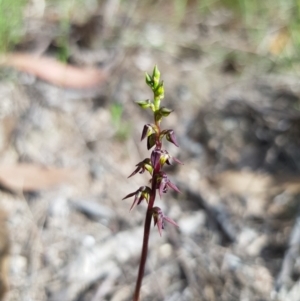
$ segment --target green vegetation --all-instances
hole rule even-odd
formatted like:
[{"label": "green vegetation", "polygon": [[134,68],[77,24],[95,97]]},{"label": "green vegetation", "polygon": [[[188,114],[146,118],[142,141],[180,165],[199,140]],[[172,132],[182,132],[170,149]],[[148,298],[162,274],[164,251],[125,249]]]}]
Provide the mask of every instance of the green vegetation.
[{"label": "green vegetation", "polygon": [[26,2],[25,0],[0,0],[0,52],[5,52],[12,48],[15,44],[19,42],[22,34],[23,12]]},{"label": "green vegetation", "polygon": [[[196,0],[199,15],[204,17],[210,14],[213,15],[218,10],[224,9],[233,14],[233,20],[232,24],[233,30],[243,30],[247,35],[252,47],[258,50],[251,53],[259,57],[266,57],[279,66],[289,68],[293,67],[295,70],[295,64],[297,64],[300,57],[300,0],[266,0],[262,1],[256,0]],[[188,10],[187,6],[182,5],[182,9]],[[260,51],[263,44],[264,51]],[[187,2],[182,0],[182,4]],[[177,9],[180,6],[176,4]]]},{"label": "green vegetation", "polygon": [[110,110],[112,123],[116,131],[115,137],[119,140],[122,141],[128,140],[127,139],[130,133],[130,125],[122,120],[123,108],[124,107],[120,104],[115,103],[111,105]]},{"label": "green vegetation", "polygon": [[[226,48],[227,43],[220,43],[216,40],[210,49],[203,50],[211,54],[216,51],[211,48],[218,48],[223,57],[230,56],[242,57],[238,52],[248,52],[246,62],[252,62],[256,59],[265,61],[265,65],[272,66],[267,70],[273,70],[274,64],[280,68],[300,70],[300,63],[298,63],[300,56],[300,0],[266,0],[262,1],[254,0],[184,0],[167,1],[149,0],[138,4],[135,9],[129,7],[127,1],[120,1],[117,10],[131,20],[132,24],[150,20],[154,23],[164,22],[168,25],[177,27],[186,22],[197,22],[201,24],[211,17],[218,21],[222,19],[222,13],[230,16],[230,24],[226,24],[226,28],[220,27],[220,31],[225,30],[233,35],[246,35],[248,40],[247,46],[252,48],[248,51],[243,45],[243,50]],[[57,18],[59,31],[55,41],[57,48],[57,56],[62,61],[67,61],[69,57],[69,41],[72,24],[84,24],[100,5],[100,11],[105,11],[106,6],[105,1],[65,0],[46,0],[45,17],[50,10]],[[27,0],[0,0],[0,53],[9,51],[22,40],[24,33],[24,16],[25,6],[29,5]],[[141,32],[141,38],[133,41],[140,41],[144,47],[145,32]],[[124,27],[121,32],[125,34]],[[128,28],[129,31],[135,29]]]}]

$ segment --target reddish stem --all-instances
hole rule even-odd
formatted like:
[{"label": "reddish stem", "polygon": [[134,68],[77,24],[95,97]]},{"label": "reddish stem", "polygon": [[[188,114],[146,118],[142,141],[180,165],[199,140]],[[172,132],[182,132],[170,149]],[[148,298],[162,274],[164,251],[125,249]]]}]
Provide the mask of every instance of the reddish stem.
[{"label": "reddish stem", "polygon": [[135,290],[133,301],[139,301],[140,290],[141,288],[144,273],[148,250],[148,244],[150,231],[151,221],[152,216],[151,212],[147,211],[145,222],[144,233],[143,243],[141,257],[140,263],[137,280]]},{"label": "reddish stem", "polygon": [[139,299],[140,291],[144,274],[145,267],[148,251],[148,245],[150,233],[150,229],[152,216],[152,210],[154,203],[156,195],[156,177],[154,174],[152,184],[152,190],[147,210],[145,222],[144,227],[144,232],[143,243],[139,268],[138,275],[136,283],[135,291],[133,301],[139,301]]}]

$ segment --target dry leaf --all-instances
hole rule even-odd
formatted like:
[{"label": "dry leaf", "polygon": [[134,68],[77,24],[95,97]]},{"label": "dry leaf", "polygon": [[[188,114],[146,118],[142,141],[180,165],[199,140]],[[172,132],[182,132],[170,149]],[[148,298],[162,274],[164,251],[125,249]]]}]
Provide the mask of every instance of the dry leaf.
[{"label": "dry leaf", "polygon": [[290,40],[290,36],[288,31],[286,28],[282,28],[277,32],[276,33],[272,38],[269,45],[269,50],[271,54],[276,56],[281,54],[287,45]]},{"label": "dry leaf", "polygon": [[274,179],[270,175],[266,174],[259,173],[246,170],[240,171],[234,171],[230,170],[221,173],[217,175],[214,179],[219,186],[229,191],[238,195],[259,195],[263,194],[271,189],[274,185]]},{"label": "dry leaf", "polygon": [[300,191],[300,177],[296,175],[289,174],[273,175],[266,173],[261,173],[253,171],[246,170],[242,171],[236,171],[228,170],[217,175],[213,180],[218,186],[224,188],[229,191],[238,195],[255,195],[270,194],[275,195],[283,191],[285,191],[292,195],[297,195]]},{"label": "dry leaf", "polygon": [[19,164],[15,165],[9,166],[4,165],[0,166],[0,184],[6,188],[12,191],[34,191],[47,189],[60,184],[71,181],[74,176],[74,171],[67,169],[60,169],[52,167],[44,167],[28,164]]},{"label": "dry leaf", "polygon": [[53,58],[45,57],[39,57],[29,54],[12,54],[2,57],[1,58],[1,64],[7,66],[13,67],[17,69],[34,75],[42,79],[51,83],[51,84],[67,88],[82,89],[94,88],[104,83],[108,77],[107,72],[98,68],[89,67],[81,68],[65,64],[58,61]]}]

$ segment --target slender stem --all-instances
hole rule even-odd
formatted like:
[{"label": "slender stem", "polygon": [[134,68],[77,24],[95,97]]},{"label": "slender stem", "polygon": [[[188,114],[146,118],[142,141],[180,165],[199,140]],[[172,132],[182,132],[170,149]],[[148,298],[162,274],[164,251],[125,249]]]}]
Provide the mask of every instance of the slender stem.
[{"label": "slender stem", "polygon": [[152,181],[152,190],[150,198],[148,205],[145,222],[144,227],[144,232],[143,243],[139,268],[134,295],[133,301],[139,301],[139,299],[140,291],[144,274],[145,267],[148,251],[148,245],[150,233],[150,229],[152,216],[152,210],[154,203],[156,195],[156,176],[154,173]]},{"label": "slender stem", "polygon": [[144,234],[142,250],[141,255],[140,263],[137,280],[135,290],[133,301],[138,301],[139,299],[140,291],[142,283],[144,273],[148,250],[149,235],[150,233],[151,219],[152,215],[151,212],[147,211],[146,220],[145,218]]}]

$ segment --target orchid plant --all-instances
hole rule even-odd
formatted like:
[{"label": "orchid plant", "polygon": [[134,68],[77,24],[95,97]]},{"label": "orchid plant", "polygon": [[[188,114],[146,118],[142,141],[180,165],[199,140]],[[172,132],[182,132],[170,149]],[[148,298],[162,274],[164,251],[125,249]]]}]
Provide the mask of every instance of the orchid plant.
[{"label": "orchid plant", "polygon": [[156,65],[151,76],[147,72],[145,76],[146,84],[153,90],[153,100],[140,101],[136,103],[142,108],[152,110],[154,119],[153,122],[145,125],[142,132],[141,140],[147,139],[147,150],[153,149],[150,156],[137,164],[135,169],[129,177],[133,176],[138,173],[142,174],[146,171],[151,175],[150,186],[141,186],[140,188],[124,197],[124,199],[135,197],[130,209],[131,210],[145,200],[147,204],[147,209],[144,227],[144,233],[140,264],[136,284],[133,301],[138,301],[140,297],[140,292],[147,256],[151,222],[153,220],[158,229],[160,236],[165,226],[165,222],[178,226],[170,217],[165,216],[161,208],[154,206],[156,198],[157,190],[160,197],[170,188],[178,192],[179,190],[174,183],[170,181],[167,175],[163,170],[164,164],[171,165],[174,160],[177,163],[182,164],[179,160],[172,156],[167,151],[162,148],[163,141],[164,139],[178,147],[177,139],[172,129],[161,129],[161,122],[163,118],[168,116],[173,111],[161,105],[161,101],[164,97],[164,83],[160,79],[160,73]]}]

